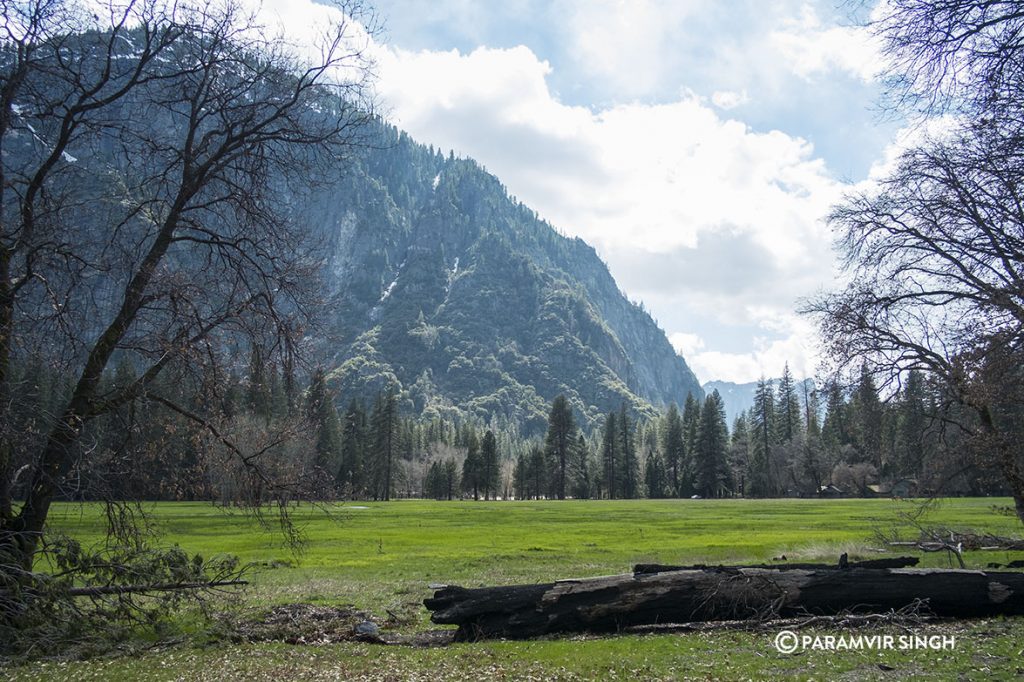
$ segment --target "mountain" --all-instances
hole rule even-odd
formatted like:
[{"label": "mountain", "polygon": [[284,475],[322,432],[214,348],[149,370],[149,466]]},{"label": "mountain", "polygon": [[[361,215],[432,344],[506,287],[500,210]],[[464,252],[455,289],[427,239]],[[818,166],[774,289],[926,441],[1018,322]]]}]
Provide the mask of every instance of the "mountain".
[{"label": "mountain", "polygon": [[[268,177],[269,185],[279,188],[271,215],[285,215],[314,234],[326,267],[314,285],[326,305],[326,317],[306,338],[341,403],[357,396],[371,402],[383,389],[396,388],[404,413],[428,416],[473,417],[532,434],[542,431],[553,398],[564,393],[585,427],[624,404],[636,414],[649,414],[669,402],[683,403],[689,393],[703,396],[696,378],[643,307],[626,299],[592,246],[562,235],[516,199],[478,163],[420,145],[400,130],[374,119],[358,135],[366,144],[349,149],[345,164],[293,192],[292,178]],[[132,263],[126,246],[107,249],[111,224],[123,224],[145,236],[149,229],[149,209],[124,218],[118,197],[133,192],[136,177],[150,177],[146,190],[160,194],[162,168],[177,169],[181,157],[174,146],[184,119],[172,105],[153,107],[143,97],[157,96],[142,89],[127,94],[114,116],[138,121],[141,134],[100,137],[62,157],[61,176],[75,192],[112,199],[74,217],[81,239],[99,273],[82,287],[76,269],[68,269],[66,288],[77,298],[63,302],[84,338],[96,338],[122,299],[124,263]],[[18,169],[19,158],[48,153],[40,141],[56,132],[44,128],[54,118],[20,104],[13,109],[20,127],[4,162]],[[204,258],[203,249],[177,246],[166,262],[181,259],[195,289],[232,297],[233,286],[189,259]],[[270,261],[291,243],[263,241],[244,258]],[[228,195],[244,197],[246,166],[239,161],[239,182],[229,185]],[[50,306],[48,288],[37,287],[31,306],[42,310]],[[135,40],[114,41],[127,62],[134,58]],[[280,253],[281,260],[306,263],[304,251]],[[224,134],[213,116],[202,138]],[[229,86],[224,97],[246,99]],[[245,371],[247,353],[241,353],[238,370]],[[226,346],[246,342],[225,335]],[[250,160],[259,178],[261,162],[255,157]],[[217,220],[215,208],[204,219]],[[224,83],[235,77],[229,68]]]},{"label": "mountain", "polygon": [[593,248],[578,238],[567,238],[510,195],[503,185],[476,162],[420,145],[395,128],[380,123],[378,143],[360,153],[343,175],[341,186],[317,195],[302,209],[304,216],[322,227],[330,256],[324,284],[331,298],[331,336],[321,344],[330,361],[329,379],[343,400],[353,396],[372,397],[389,385],[398,387],[406,410],[430,415],[470,415],[520,425],[528,433],[542,430],[552,398],[564,392],[586,426],[623,404],[644,415],[672,401],[681,404],[689,393],[704,396],[697,379],[644,308],[626,298]]},{"label": "mountain", "polygon": [[[704,383],[702,387],[706,394],[715,390],[719,392],[724,404],[728,423],[731,429],[733,420],[742,412],[750,409],[754,403],[754,398],[758,382],[738,383],[717,380]],[[808,392],[813,391],[815,387],[814,379],[805,379],[804,382],[796,381],[795,383],[798,396],[803,402],[803,384],[805,384]],[[773,392],[778,385],[780,378],[771,379],[773,387]]]}]

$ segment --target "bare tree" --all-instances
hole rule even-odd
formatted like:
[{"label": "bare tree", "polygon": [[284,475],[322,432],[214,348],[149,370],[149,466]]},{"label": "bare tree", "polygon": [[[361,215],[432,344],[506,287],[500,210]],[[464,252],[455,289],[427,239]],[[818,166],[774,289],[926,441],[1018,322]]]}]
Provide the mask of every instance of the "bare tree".
[{"label": "bare tree", "polygon": [[[74,380],[70,394],[37,447],[23,456],[29,472],[20,508],[14,504],[11,491],[14,438],[4,411],[0,444],[0,547],[30,565],[51,504],[78,458],[90,456],[77,446],[88,422],[144,395],[201,424],[271,495],[276,484],[260,469],[259,454],[238,449],[206,416],[152,392],[156,380],[172,363],[218,365],[233,338],[264,347],[263,357],[290,355],[309,321],[311,288],[320,259],[308,232],[291,214],[298,196],[353,145],[370,113],[368,37],[355,17],[356,3],[341,4],[341,20],[322,36],[315,59],[293,49],[230,0],[187,6],[153,0],[112,1],[100,18],[69,0],[4,1],[0,47],[0,149],[3,155],[0,224],[0,411],[17,399],[8,380],[12,359],[39,352]],[[132,382],[109,389],[101,380],[114,358],[128,356],[140,370]]]},{"label": "bare tree", "polygon": [[891,103],[901,111],[932,115],[951,112],[972,115],[981,110],[998,111],[1019,121],[1024,92],[1020,87],[1024,74],[1020,56],[1024,31],[1024,7],[1016,0],[890,0],[880,7],[882,12],[872,27],[889,61],[888,82]]},{"label": "bare tree", "polygon": [[892,173],[871,190],[847,197],[830,215],[849,280],[844,290],[822,296],[805,306],[818,319],[831,356],[841,368],[864,363],[888,381],[899,381],[910,370],[922,370],[939,382],[951,406],[936,417],[955,420],[973,439],[974,451],[985,462],[997,465],[1013,494],[1018,515],[1024,523],[1024,462],[1019,425],[1024,359],[1024,129],[1024,41],[1024,11],[1018,2],[959,0],[894,0],[876,28],[894,65],[894,93],[915,111],[927,114],[953,112],[959,117],[957,130],[938,140],[932,139],[904,153]]}]

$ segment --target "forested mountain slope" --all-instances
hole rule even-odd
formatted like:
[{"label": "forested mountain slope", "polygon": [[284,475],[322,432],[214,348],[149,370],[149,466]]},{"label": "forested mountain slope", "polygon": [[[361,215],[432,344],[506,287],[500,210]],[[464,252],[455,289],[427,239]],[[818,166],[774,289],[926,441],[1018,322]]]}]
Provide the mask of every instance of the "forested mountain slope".
[{"label": "forested mountain slope", "polygon": [[472,160],[460,159],[418,144],[393,127],[381,124],[372,134],[374,143],[361,152],[339,186],[321,193],[301,211],[323,228],[330,258],[324,282],[330,297],[330,336],[321,341],[321,350],[329,360],[329,377],[341,397],[371,397],[390,384],[400,389],[405,410],[452,416],[461,413],[523,426],[530,432],[541,428],[552,398],[564,392],[585,423],[625,403],[638,412],[703,393],[694,375],[644,308],[626,299],[594,249],[579,239],[566,238],[508,194],[503,184]]}]

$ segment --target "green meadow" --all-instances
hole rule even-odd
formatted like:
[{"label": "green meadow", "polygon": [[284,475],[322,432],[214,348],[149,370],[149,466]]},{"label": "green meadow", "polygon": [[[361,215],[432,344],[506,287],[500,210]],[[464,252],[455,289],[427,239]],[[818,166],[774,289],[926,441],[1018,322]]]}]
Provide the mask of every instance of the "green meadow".
[{"label": "green meadow", "polygon": [[[142,507],[164,542],[208,557],[225,552],[253,565],[248,577],[252,584],[224,604],[238,617],[257,617],[275,605],[298,603],[355,607],[406,634],[433,628],[421,603],[434,583],[470,586],[519,583],[628,572],[633,563],[762,563],[785,554],[788,560],[834,560],[844,551],[854,558],[879,558],[876,530],[917,534],[906,518],[917,508],[913,502],[884,500],[644,500],[638,501],[446,502],[418,501],[364,502],[321,509],[300,506],[291,512],[305,539],[299,552],[293,552],[273,526],[264,527],[245,514],[201,503],[153,503]],[[920,631],[957,635],[956,651],[887,651],[778,653],[772,645],[773,633],[726,631],[648,635],[555,638],[526,642],[488,642],[435,648],[389,647],[352,642],[317,645],[231,642],[185,617],[175,644],[85,660],[36,662],[10,670],[15,679],[535,679],[759,679],[789,677],[816,679],[899,679],[924,674],[933,677],[1013,676],[1023,672],[1024,623],[1020,618],[924,625]],[[920,520],[926,524],[1019,536],[1019,521],[1001,510],[1009,500],[987,498],[942,500]],[[89,544],[103,539],[101,506],[61,504],[51,515],[51,526]],[[964,554],[971,568],[1024,557],[1024,553],[978,552]],[[950,566],[950,558],[941,553],[923,556],[923,565]]]}]

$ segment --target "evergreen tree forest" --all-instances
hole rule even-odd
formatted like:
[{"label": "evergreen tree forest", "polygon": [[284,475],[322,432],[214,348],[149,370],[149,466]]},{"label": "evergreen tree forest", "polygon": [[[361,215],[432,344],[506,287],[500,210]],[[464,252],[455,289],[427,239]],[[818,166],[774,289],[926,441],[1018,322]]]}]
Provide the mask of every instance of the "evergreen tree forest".
[{"label": "evergreen tree forest", "polygon": [[[221,464],[227,439],[271,456],[275,473],[304,484],[302,497],[345,500],[411,498],[446,500],[698,498],[926,495],[999,495],[1007,492],[996,472],[971,455],[968,434],[933,416],[948,413],[948,400],[938,385],[920,372],[910,372],[901,387],[886,396],[864,370],[855,384],[797,382],[787,369],[777,381],[760,380],[753,406],[727,425],[721,396],[715,390],[701,401],[689,394],[681,409],[673,403],[654,419],[632,413],[626,406],[611,412],[589,433],[581,428],[564,395],[553,400],[546,435],[526,437],[507,424],[402,414],[400,396],[392,389],[382,390],[371,403],[338,395],[325,371],[316,369],[304,380],[253,352],[246,371],[197,381],[194,373],[169,371],[163,389],[197,411],[216,401],[222,441],[161,402],[140,397],[88,427],[83,445],[103,455],[74,473],[76,484],[61,490],[61,499],[211,500],[225,504],[240,504],[239,495],[260,496],[260,486],[247,484],[245,466]],[[28,440],[45,434],[55,405],[70,391],[69,381],[36,360],[17,367],[14,377],[24,396],[12,409],[17,429]],[[135,380],[136,371],[126,358],[103,380],[113,388]]]},{"label": "evergreen tree forest", "polygon": [[[303,496],[339,500],[412,498],[496,500],[523,499],[786,497],[908,495],[993,495],[1006,493],[998,473],[970,455],[969,435],[934,415],[948,414],[948,398],[924,373],[910,372],[900,388],[885,396],[866,370],[851,387],[828,381],[818,388],[794,379],[787,368],[780,379],[759,381],[753,405],[727,425],[722,399],[715,390],[700,401],[690,394],[680,409],[674,402],[653,418],[631,412],[625,405],[608,413],[592,431],[583,430],[564,395],[553,400],[545,435],[526,437],[508,422],[452,419],[403,412],[401,395],[393,388],[381,391],[372,403],[338,395],[327,373],[317,368],[303,381],[288,368],[264,362],[253,352],[247,371],[196,381],[194,372],[168,370],[163,389],[181,404],[208,411],[214,400],[220,432],[232,442],[270,455],[276,475],[304,482]],[[118,499],[212,500],[224,504],[259,502],[238,497],[261,489],[247,484],[245,467],[214,466],[226,445],[176,410],[142,397],[89,425],[82,445],[104,454],[74,473],[75,486],[62,489],[62,499]],[[15,367],[15,379],[23,397],[11,410],[25,442],[45,434],[55,405],[66,396],[70,382],[37,361]],[[137,371],[124,359],[104,379],[110,388],[134,382]]]}]

